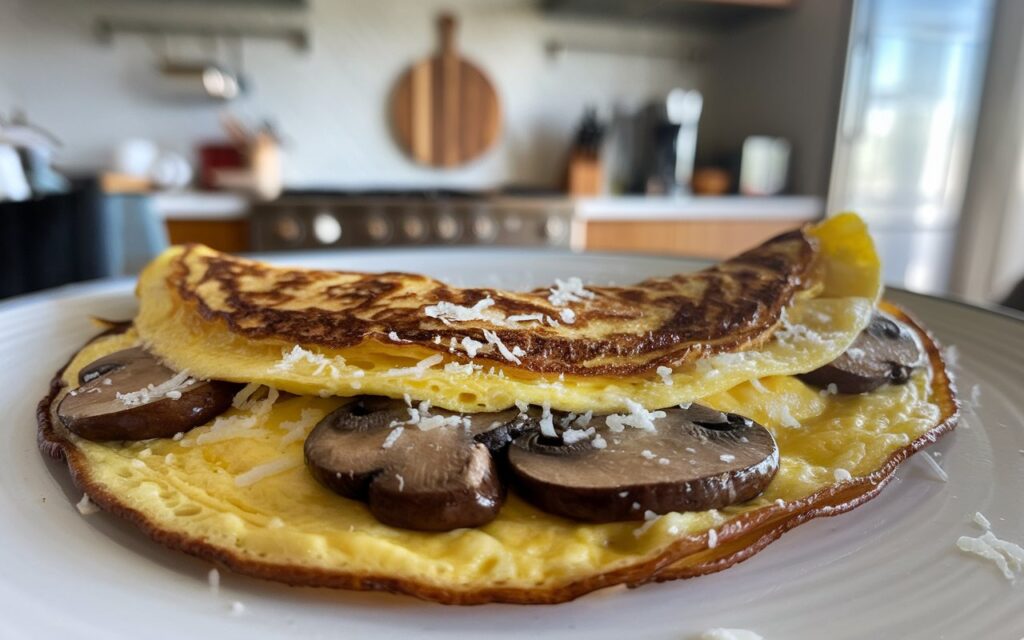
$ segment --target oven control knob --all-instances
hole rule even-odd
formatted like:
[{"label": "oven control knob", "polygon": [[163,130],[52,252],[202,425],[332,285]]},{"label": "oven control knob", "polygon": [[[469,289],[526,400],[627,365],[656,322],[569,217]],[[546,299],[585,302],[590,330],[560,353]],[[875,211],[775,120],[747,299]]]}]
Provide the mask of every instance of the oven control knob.
[{"label": "oven control knob", "polygon": [[380,244],[387,242],[390,238],[392,233],[392,229],[390,221],[383,214],[371,214],[368,218],[366,224],[366,231],[369,238],[374,242]]},{"label": "oven control knob", "polygon": [[423,220],[419,215],[413,214],[408,214],[403,218],[401,227],[404,235],[407,239],[416,242],[421,242],[425,240],[427,235],[427,227]]},{"label": "oven control knob", "polygon": [[524,221],[520,214],[514,213],[508,213],[503,220],[503,226],[506,232],[510,234],[519,234],[522,230],[524,226]]},{"label": "oven control knob", "polygon": [[303,236],[303,226],[300,220],[293,214],[283,214],[276,217],[273,224],[273,232],[278,239],[289,244],[295,244],[301,241]]},{"label": "oven control knob", "polygon": [[331,214],[326,212],[320,212],[313,217],[313,233],[316,238],[321,244],[328,245],[334,244],[340,240],[343,232],[342,226],[338,218]]},{"label": "oven control knob", "polygon": [[478,241],[486,243],[490,243],[495,241],[497,237],[499,228],[493,217],[485,213],[478,213],[473,216],[472,227],[473,234]]},{"label": "oven control knob", "polygon": [[444,242],[452,243],[458,240],[462,232],[460,221],[451,213],[444,212],[439,214],[436,219],[436,230],[439,238]]},{"label": "oven control knob", "polygon": [[544,234],[549,244],[558,244],[564,242],[567,236],[569,227],[567,222],[563,217],[556,215],[549,215],[546,220],[544,226]]}]

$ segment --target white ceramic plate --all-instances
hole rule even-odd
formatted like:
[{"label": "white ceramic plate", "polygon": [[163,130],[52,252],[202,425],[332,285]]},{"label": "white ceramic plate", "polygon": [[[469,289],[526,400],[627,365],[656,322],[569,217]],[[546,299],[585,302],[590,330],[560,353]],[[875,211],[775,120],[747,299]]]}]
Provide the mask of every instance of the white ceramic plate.
[{"label": "white ceramic plate", "polygon": [[[686,638],[712,627],[750,628],[768,639],[829,638],[1021,638],[1024,634],[1024,588],[1015,588],[990,564],[955,550],[957,537],[982,533],[969,517],[981,510],[1002,538],[1024,544],[1024,321],[954,303],[896,292],[889,296],[915,312],[944,343],[959,348],[959,384],[966,399],[977,386],[977,402],[957,430],[932,447],[950,480],[942,483],[918,455],[909,460],[878,498],[845,515],[812,521],[789,533],[750,560],[719,574],[631,590],[611,589],[556,606],[445,607],[398,596],[287,587],[227,574],[217,596],[207,587],[208,564],[158,546],[125,523],[101,513],[83,518],[73,506],[80,498],[63,465],[44,459],[35,448],[35,407],[53,374],[94,331],[87,317],[129,318],[133,313],[132,282],[123,280],[67,288],[0,304],[0,404],[5,414],[0,464],[0,637],[137,638],[329,638],[487,637]],[[658,258],[563,254],[537,251],[452,250],[289,255],[290,264],[365,270],[406,270],[426,273],[458,283],[528,288],[575,274],[595,283],[623,283],[693,268],[694,263]],[[246,607],[242,615],[230,614],[235,600]]]}]

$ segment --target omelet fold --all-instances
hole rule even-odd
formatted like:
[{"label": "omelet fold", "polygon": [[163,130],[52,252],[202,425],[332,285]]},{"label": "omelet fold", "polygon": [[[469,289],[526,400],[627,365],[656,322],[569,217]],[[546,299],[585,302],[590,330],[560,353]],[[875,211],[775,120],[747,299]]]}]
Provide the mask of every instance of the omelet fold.
[{"label": "omelet fold", "polygon": [[[868,322],[881,292],[879,261],[864,223],[853,214],[842,214],[810,228],[806,234],[819,245],[813,282],[795,294],[768,336],[721,354],[688,360],[674,367],[624,375],[581,375],[570,373],[540,373],[515,366],[513,360],[471,359],[461,346],[438,350],[392,340],[365,340],[344,348],[297,344],[276,337],[252,338],[220,319],[205,317],[194,301],[184,298],[169,284],[180,249],[172,249],[149,265],[139,280],[140,311],[134,324],[143,343],[173,367],[206,378],[258,383],[301,395],[343,396],[369,394],[400,398],[405,394],[447,409],[464,412],[497,411],[522,401],[568,411],[623,411],[631,400],[649,408],[660,408],[712,395],[748,380],[771,375],[789,375],[813,370],[842,354]],[[197,291],[214,291],[209,296],[222,306],[230,304],[212,283],[198,281],[188,285]],[[745,303],[741,294],[730,299],[736,306]],[[587,333],[581,329],[580,344],[586,344]],[[400,307],[407,316],[411,307]]]}]

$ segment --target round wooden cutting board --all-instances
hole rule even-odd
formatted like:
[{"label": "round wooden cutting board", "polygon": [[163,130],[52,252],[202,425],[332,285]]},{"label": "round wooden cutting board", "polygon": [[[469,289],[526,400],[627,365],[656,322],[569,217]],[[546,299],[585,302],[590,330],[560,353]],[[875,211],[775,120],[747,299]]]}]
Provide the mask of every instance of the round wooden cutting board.
[{"label": "round wooden cutting board", "polygon": [[493,85],[479,68],[459,56],[455,43],[455,17],[445,14],[439,17],[440,49],[438,55],[418,61],[403,74],[396,85],[391,98],[392,124],[398,143],[412,159],[423,164],[438,167],[456,167],[477,158],[494,144],[501,129],[501,113],[498,98]]}]

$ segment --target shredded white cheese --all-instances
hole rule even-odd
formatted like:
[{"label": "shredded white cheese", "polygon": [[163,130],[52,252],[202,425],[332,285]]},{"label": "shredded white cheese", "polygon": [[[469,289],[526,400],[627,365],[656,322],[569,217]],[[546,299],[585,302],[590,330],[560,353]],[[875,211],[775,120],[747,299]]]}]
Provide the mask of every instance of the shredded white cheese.
[{"label": "shredded white cheese", "polygon": [[557,434],[555,430],[549,402],[545,402],[542,406],[542,416],[539,422],[541,433],[545,436],[551,438],[556,438]]},{"label": "shredded white cheese", "polygon": [[1024,567],[1024,549],[1018,545],[998,538],[990,530],[976,538],[961,536],[957,541],[956,546],[962,551],[973,554],[994,562],[1006,579],[1014,583]]},{"label": "shredded white cheese", "polygon": [[[389,425],[393,428],[403,425],[415,426],[423,431],[444,427],[456,427],[460,426],[468,428],[471,426],[471,417],[459,415],[444,416],[438,415],[430,416],[430,400],[423,400],[416,408],[409,406],[407,410],[411,418],[406,422],[394,421]],[[411,400],[406,393],[406,402],[411,405]]]},{"label": "shredded white cheese", "polygon": [[470,358],[474,358],[477,354],[485,345],[482,343],[467,336],[462,338],[461,346]]},{"label": "shredded white cheese", "polygon": [[607,446],[607,442],[600,434],[596,434],[593,438],[591,442],[591,446],[596,449],[605,449]]},{"label": "shredded white cheese", "polygon": [[509,350],[495,333],[484,329],[483,333],[486,340],[489,344],[494,345],[505,359],[517,364],[521,364],[520,356],[525,354],[518,346],[513,350]]},{"label": "shredded white cheese", "polygon": [[253,395],[262,385],[258,383],[249,383],[236,393],[232,400],[232,406],[236,409],[242,409],[247,408],[247,405],[250,399]]},{"label": "shredded white cheese", "polygon": [[641,456],[649,460],[655,458],[656,456],[653,452],[647,449],[641,451]]},{"label": "shredded white cheese", "polygon": [[325,416],[324,412],[318,409],[310,408],[303,408],[299,420],[281,422],[279,426],[287,432],[281,439],[281,445],[286,445],[292,442],[305,438],[306,434]]},{"label": "shredded white cheese", "polygon": [[668,386],[672,386],[674,382],[672,377],[673,371],[670,367],[664,366],[659,366],[656,370],[657,375],[661,377],[663,383]]},{"label": "shredded white cheese", "polygon": [[786,428],[802,428],[802,425],[791,413],[788,405],[784,403],[780,403],[776,407],[773,413],[775,414],[775,418],[779,423],[782,426]]},{"label": "shredded white cheese", "polygon": [[181,390],[195,383],[195,379],[190,377],[186,369],[177,373],[166,381],[157,385],[150,384],[145,388],[135,391],[126,393],[116,392],[116,399],[127,406],[133,406],[144,405],[165,397],[172,399],[181,399]]},{"label": "shredded white cheese", "polygon": [[345,359],[339,355],[329,359],[322,354],[305,349],[296,344],[290,351],[283,352],[282,357],[271,369],[272,372],[292,371],[295,365],[303,361],[316,367],[311,374],[317,376],[328,370],[332,378],[338,379],[341,375],[341,370],[346,364]]},{"label": "shredded white cheese", "polygon": [[576,319],[576,313],[572,309],[568,308],[563,308],[559,314],[561,321],[567,324],[573,324]]},{"label": "shredded white cheese", "polygon": [[587,299],[591,299],[595,298],[595,294],[585,289],[582,280],[577,277],[571,277],[563,281],[559,279],[555,279],[555,287],[551,288],[548,300],[552,305],[559,307],[565,306],[571,302],[581,302]]},{"label": "shredded white cheese", "polygon": [[301,465],[303,461],[288,457],[281,457],[263,464],[258,465],[239,475],[235,479],[235,485],[241,487],[250,486],[264,479],[287,471],[295,468]]},{"label": "shredded white cheese", "polygon": [[488,296],[476,302],[472,307],[468,307],[444,301],[425,307],[424,312],[426,316],[440,320],[448,326],[453,322],[484,321],[499,325],[504,324],[505,317],[501,312],[495,311],[487,313],[484,312],[495,304],[494,299]]},{"label": "shredded white cheese", "polygon": [[718,535],[716,529],[709,529],[707,534],[708,542],[708,548],[712,549],[716,547],[718,543]]},{"label": "shredded white cheese", "polygon": [[[644,514],[645,523],[633,531],[635,537],[639,537],[648,531],[659,520],[660,516],[651,510],[647,510]],[[640,504],[634,503],[633,508],[638,509]]]},{"label": "shredded white cheese", "polygon": [[514,315],[506,317],[506,322],[511,323],[518,323],[534,321],[541,322],[545,319],[544,314],[537,312],[538,313]]},{"label": "shredded white cheese", "polygon": [[991,529],[991,523],[984,515],[979,512],[975,512],[972,518],[975,523],[982,527],[986,531]]},{"label": "shredded white cheese", "polygon": [[622,432],[626,426],[653,432],[657,431],[654,421],[667,415],[663,410],[649,411],[633,400],[627,399],[625,401],[630,414],[611,414],[606,417],[606,424],[612,432]]},{"label": "shredded white cheese", "polygon": [[482,369],[482,365],[467,363],[464,364],[453,361],[445,364],[444,369],[445,373],[452,373],[466,375],[470,375]]},{"label": "shredded white cheese", "polygon": [[562,435],[562,439],[565,444],[570,445],[580,441],[585,440],[595,435],[595,427],[591,427],[585,430],[573,429],[566,429]]},{"label": "shredded white cheese", "polygon": [[735,455],[726,453],[720,455],[719,458],[722,462],[730,463],[736,460]]},{"label": "shredded white cheese", "polygon": [[836,468],[833,473],[834,480],[838,482],[843,482],[852,480],[852,476],[850,472],[843,468]]},{"label": "shredded white cheese", "polygon": [[381,373],[382,377],[410,377],[421,378],[426,370],[442,362],[444,357],[440,354],[434,354],[418,362],[413,366],[409,367],[393,368]]},{"label": "shredded white cheese", "polygon": [[79,513],[84,516],[92,515],[98,512],[99,508],[92,502],[87,494],[83,494],[81,500],[75,505]]},{"label": "shredded white cheese", "polygon": [[391,341],[401,343],[408,343],[412,341],[406,340],[399,337],[396,331],[391,330],[388,334],[388,337]]},{"label": "shredded white cheese", "polygon": [[238,438],[249,438],[260,437],[266,434],[254,428],[263,423],[280,395],[276,389],[268,387],[266,397],[261,400],[254,400],[251,394],[242,404],[248,415],[221,416],[216,419],[210,429],[196,437],[196,444],[204,444]]},{"label": "shredded white cheese", "polygon": [[938,479],[943,482],[947,482],[949,478],[947,473],[929,453],[925,451],[920,452],[923,459],[934,473]]},{"label": "shredded white cheese", "polygon": [[404,426],[395,426],[382,443],[381,448],[388,449],[392,447],[402,434],[404,431]]}]

